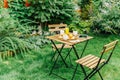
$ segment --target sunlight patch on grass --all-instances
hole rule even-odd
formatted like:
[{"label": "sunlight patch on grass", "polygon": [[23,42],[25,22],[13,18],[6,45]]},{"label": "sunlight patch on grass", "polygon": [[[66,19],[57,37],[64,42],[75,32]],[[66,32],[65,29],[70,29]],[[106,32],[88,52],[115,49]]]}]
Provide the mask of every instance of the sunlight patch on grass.
[{"label": "sunlight patch on grass", "polygon": [[17,78],[20,74],[16,71],[12,71],[6,74],[0,75],[0,80],[17,80]]},{"label": "sunlight patch on grass", "polygon": [[3,64],[9,65],[11,63],[8,61],[3,61]]},{"label": "sunlight patch on grass", "polygon": [[22,60],[18,60],[17,62],[23,64],[23,61]]}]

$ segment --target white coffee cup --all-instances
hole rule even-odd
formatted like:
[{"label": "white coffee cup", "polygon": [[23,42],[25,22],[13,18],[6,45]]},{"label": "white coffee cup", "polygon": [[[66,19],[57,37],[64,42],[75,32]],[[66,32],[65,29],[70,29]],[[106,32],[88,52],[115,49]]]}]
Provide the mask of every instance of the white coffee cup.
[{"label": "white coffee cup", "polygon": [[69,39],[68,35],[66,34],[64,34],[63,37],[64,41],[65,40]]},{"label": "white coffee cup", "polygon": [[73,31],[73,35],[76,36],[78,33],[78,31]]},{"label": "white coffee cup", "polygon": [[60,34],[63,35],[64,34],[64,30],[60,30]]}]

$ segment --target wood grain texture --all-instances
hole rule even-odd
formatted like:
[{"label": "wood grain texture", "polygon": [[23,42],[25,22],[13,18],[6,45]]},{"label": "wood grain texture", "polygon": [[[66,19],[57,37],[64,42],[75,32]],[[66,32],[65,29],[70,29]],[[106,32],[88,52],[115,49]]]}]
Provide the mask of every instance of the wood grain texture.
[{"label": "wood grain texture", "polygon": [[[76,63],[80,64],[89,68],[92,69],[96,67],[100,58],[94,55],[90,54],[82,58],[77,60]],[[99,62],[101,63],[105,62],[105,59],[103,59]]]}]

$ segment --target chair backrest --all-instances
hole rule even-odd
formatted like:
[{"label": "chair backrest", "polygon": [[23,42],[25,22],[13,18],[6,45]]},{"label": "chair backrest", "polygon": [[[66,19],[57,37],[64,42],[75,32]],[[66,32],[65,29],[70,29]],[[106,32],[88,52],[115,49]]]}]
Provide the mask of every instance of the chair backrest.
[{"label": "chair backrest", "polygon": [[110,53],[107,60],[106,59],[107,63],[111,57],[116,46],[118,42],[118,40],[114,40],[116,41],[113,41],[108,44],[104,45],[103,49],[101,53],[102,54],[110,52],[108,53]]},{"label": "chair backrest", "polygon": [[111,42],[108,44],[104,45],[103,49],[103,53],[109,52],[109,51],[114,49],[118,41],[119,40],[114,40],[116,41]]},{"label": "chair backrest", "polygon": [[65,29],[67,26],[67,24],[62,24],[64,23],[60,24],[49,24],[48,27],[50,32],[60,32],[60,30],[65,30]]},{"label": "chair backrest", "polygon": [[100,58],[97,65],[98,68],[98,66],[101,61],[104,54],[109,52],[109,54],[107,58],[106,57],[106,62],[107,64],[110,59],[116,46],[118,42],[118,40],[114,40],[116,41],[113,41],[103,46],[103,50],[102,50]]}]

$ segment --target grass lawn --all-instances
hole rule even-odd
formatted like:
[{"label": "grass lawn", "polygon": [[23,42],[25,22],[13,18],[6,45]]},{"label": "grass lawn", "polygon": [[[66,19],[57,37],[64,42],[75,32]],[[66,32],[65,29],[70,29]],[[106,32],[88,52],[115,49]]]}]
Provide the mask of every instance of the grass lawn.
[{"label": "grass lawn", "polygon": [[[49,76],[49,72],[53,64],[54,63],[50,60],[52,55],[51,52],[52,50],[49,43],[48,45],[46,45],[42,48],[41,49],[32,51],[31,53],[25,54],[24,58],[22,58],[21,59],[20,54],[17,59],[13,57],[6,60],[1,60],[0,63],[0,80],[62,80],[61,78],[54,75],[53,74]],[[120,43],[119,43],[116,48],[114,54],[113,54],[111,59],[108,65],[104,66],[104,67],[101,71],[101,72],[103,76],[104,80],[120,80],[120,76],[119,78],[120,72]],[[91,35],[95,38],[93,39],[91,39],[88,44],[84,55],[88,54],[89,53],[93,54],[98,55],[104,44],[106,44],[111,41],[118,39],[120,39],[120,36],[112,35]],[[53,72],[56,73],[61,76],[67,79],[68,80],[70,80],[73,74],[73,72],[74,70],[70,68],[66,68],[60,58],[59,61],[57,63]],[[77,72],[77,73],[74,80],[83,80],[83,75],[79,72]],[[79,53],[80,53],[83,48],[83,47],[85,43],[84,42],[76,46]],[[72,64],[75,65],[76,65],[74,61],[77,59],[75,57],[73,52],[72,50],[71,54]],[[97,73],[95,76],[90,79],[92,80],[100,80],[100,79]],[[63,56],[65,56],[65,52],[68,50],[64,50],[63,52]],[[68,58],[67,61],[69,64]],[[79,66],[79,70],[81,70],[80,68]]]}]

